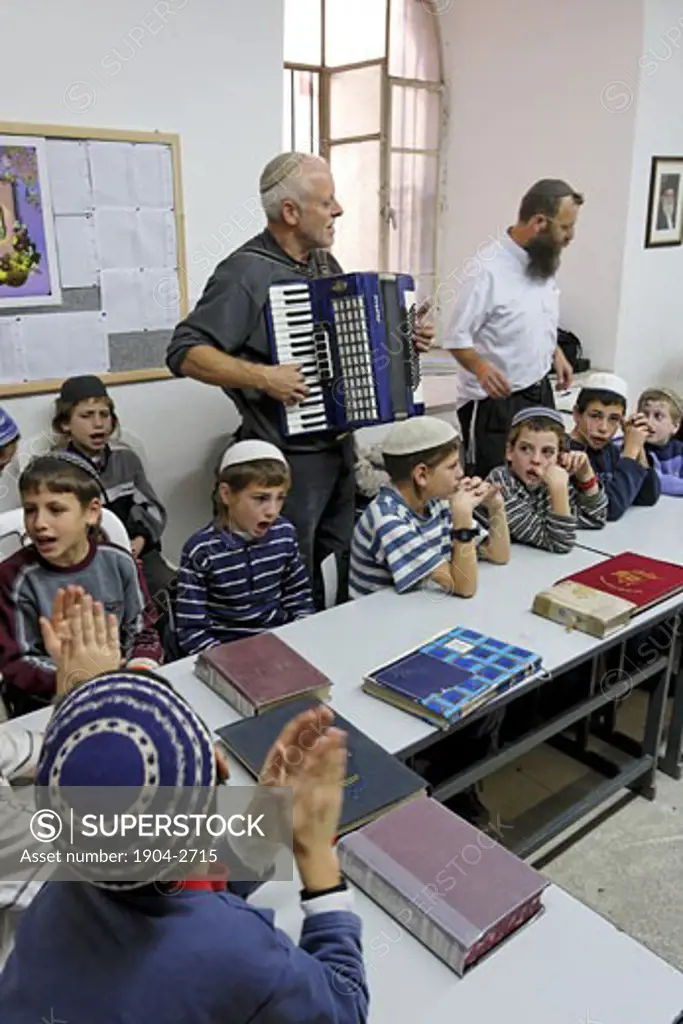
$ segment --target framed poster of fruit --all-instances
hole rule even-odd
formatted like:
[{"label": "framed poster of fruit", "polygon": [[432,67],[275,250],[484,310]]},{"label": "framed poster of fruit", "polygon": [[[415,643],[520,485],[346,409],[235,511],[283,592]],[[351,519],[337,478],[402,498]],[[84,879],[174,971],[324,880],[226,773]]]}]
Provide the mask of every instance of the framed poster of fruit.
[{"label": "framed poster of fruit", "polygon": [[56,254],[53,218],[44,141],[40,138],[0,135],[0,307],[41,306],[61,303],[61,292]]}]

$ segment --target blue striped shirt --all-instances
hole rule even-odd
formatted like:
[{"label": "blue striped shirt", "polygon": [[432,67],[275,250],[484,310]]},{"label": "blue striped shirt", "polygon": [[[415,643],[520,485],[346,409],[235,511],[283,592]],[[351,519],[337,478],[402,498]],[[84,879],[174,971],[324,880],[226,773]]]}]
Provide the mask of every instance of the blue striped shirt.
[{"label": "blue striped shirt", "polygon": [[[410,508],[399,492],[392,487],[382,487],[378,495],[367,507],[355,527],[351,549],[349,593],[352,598],[358,598],[392,585],[399,593],[403,593],[426,581],[440,564],[451,561],[453,548],[453,526],[450,502],[442,499],[433,499],[427,503],[424,516],[419,515]],[[478,544],[486,538],[485,534],[478,537]]]},{"label": "blue striped shirt", "polygon": [[185,654],[193,654],[217,645],[272,629],[313,613],[314,607],[309,579],[300,557],[295,529],[287,519],[279,517],[264,537],[248,540],[235,533],[210,524],[192,536],[183,547],[178,576],[178,586],[175,602],[176,634],[178,644]]}]

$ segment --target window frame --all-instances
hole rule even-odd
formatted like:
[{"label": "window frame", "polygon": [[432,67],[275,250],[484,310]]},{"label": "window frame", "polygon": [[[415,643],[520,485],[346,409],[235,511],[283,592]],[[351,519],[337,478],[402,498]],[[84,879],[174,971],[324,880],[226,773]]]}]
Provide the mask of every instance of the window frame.
[{"label": "window frame", "polygon": [[[380,149],[378,195],[379,205],[378,272],[386,271],[389,266],[392,219],[396,212],[391,207],[392,179],[392,158],[394,154],[423,154],[436,159],[436,186],[434,217],[434,237],[432,241],[432,271],[415,277],[429,277],[435,285],[438,264],[439,246],[439,226],[442,203],[443,150],[447,131],[442,41],[437,19],[432,19],[438,64],[436,79],[413,79],[389,74],[391,11],[392,0],[387,0],[383,57],[327,67],[325,48],[326,26],[326,0],[320,0],[321,65],[284,61],[284,72],[306,72],[318,76],[318,131],[319,139],[318,154],[329,161],[333,146],[368,141],[378,141]],[[330,137],[330,101],[332,76],[339,73],[379,65],[381,74],[380,97],[380,124],[377,132],[335,140]],[[394,145],[392,138],[392,94],[394,86],[424,90],[439,96],[437,148],[417,148]],[[291,133],[289,148],[294,148],[295,124],[294,95],[294,77],[292,73],[291,108]],[[401,268],[407,273],[415,273],[414,268]]]}]

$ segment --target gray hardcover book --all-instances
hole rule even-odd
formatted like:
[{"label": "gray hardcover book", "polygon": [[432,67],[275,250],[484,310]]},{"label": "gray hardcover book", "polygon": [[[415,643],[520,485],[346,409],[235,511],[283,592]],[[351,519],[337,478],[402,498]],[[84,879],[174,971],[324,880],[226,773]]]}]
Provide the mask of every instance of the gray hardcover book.
[{"label": "gray hardcover book", "polygon": [[549,881],[492,839],[431,798],[422,798],[395,808],[337,843],[343,873],[460,976],[542,910],[542,894]]}]

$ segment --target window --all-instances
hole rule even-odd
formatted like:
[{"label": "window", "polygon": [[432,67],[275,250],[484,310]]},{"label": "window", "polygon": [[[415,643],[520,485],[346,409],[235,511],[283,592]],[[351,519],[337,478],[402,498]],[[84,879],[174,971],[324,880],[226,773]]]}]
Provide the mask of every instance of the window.
[{"label": "window", "polygon": [[345,210],[338,226],[334,253],[346,270],[399,270],[414,275],[420,295],[432,294],[435,286],[439,164],[442,135],[442,78],[438,21],[427,0],[285,0],[284,148],[319,154],[329,160],[335,179],[337,195]]}]

